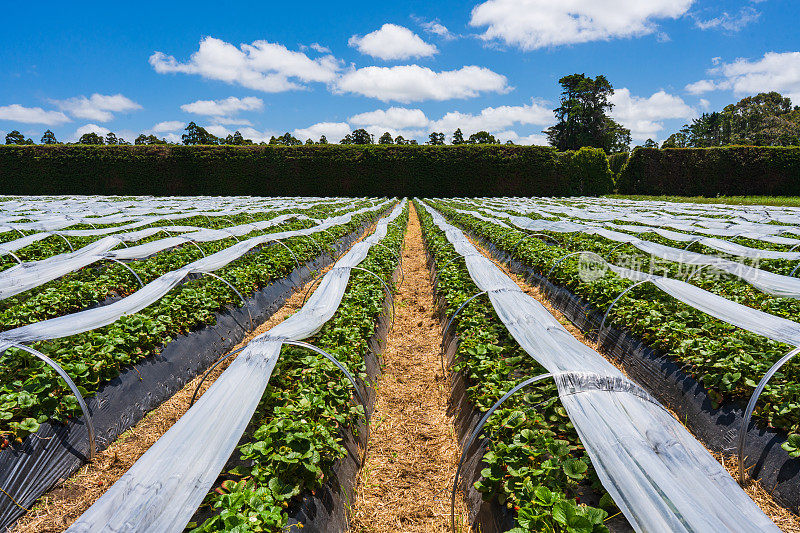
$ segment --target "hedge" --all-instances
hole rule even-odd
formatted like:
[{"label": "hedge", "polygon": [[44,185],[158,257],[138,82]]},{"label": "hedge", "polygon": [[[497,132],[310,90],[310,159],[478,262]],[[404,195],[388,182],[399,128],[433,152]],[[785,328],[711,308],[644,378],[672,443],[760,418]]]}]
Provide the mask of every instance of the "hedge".
[{"label": "hedge", "polygon": [[800,147],[754,147],[733,146],[716,148],[689,148],[665,149],[635,148],[617,181],[618,192],[623,194],[671,195],[682,196],[747,196],[751,195],[792,196],[800,195]]},{"label": "hedge", "polygon": [[[607,163],[588,152],[560,154],[548,147],[493,145],[421,146],[352,145],[278,146],[130,146],[38,145],[34,146],[0,146],[0,194],[206,195],[303,196],[409,196],[432,197],[472,196],[554,196],[593,191],[604,193],[611,192],[607,184],[588,184],[585,180],[604,175]],[[596,169],[587,169],[571,163],[575,157],[591,165],[602,165]]]}]

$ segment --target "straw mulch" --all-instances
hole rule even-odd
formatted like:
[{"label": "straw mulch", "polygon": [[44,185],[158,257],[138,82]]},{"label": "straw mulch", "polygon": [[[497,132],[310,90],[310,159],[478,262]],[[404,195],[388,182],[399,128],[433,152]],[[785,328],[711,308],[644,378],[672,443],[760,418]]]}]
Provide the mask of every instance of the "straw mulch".
[{"label": "straw mulch", "polygon": [[[412,211],[406,236],[403,257],[405,280],[396,296],[397,317],[383,354],[384,369],[378,381],[376,406],[372,421],[367,463],[360,474],[351,522],[351,533],[417,532],[450,532],[450,490],[460,451],[455,435],[453,423],[446,413],[449,391],[447,377],[443,376],[439,359],[441,334],[434,312],[433,289],[426,264],[419,222]],[[467,530],[465,505],[460,494],[456,511],[461,531]]]}]

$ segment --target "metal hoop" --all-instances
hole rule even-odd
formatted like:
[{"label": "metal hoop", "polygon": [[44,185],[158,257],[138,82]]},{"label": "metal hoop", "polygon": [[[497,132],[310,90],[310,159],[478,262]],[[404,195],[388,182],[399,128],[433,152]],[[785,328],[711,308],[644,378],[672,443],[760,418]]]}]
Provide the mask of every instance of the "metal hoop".
[{"label": "metal hoop", "polygon": [[758,384],[749,401],[741,423],[739,434],[737,454],[739,463],[739,478],[740,484],[745,484],[744,470],[744,448],[747,431],[757,401],[771,377],[787,362],[798,353],[800,353],[800,347],[797,347],[784,356],[770,368]]},{"label": "metal hoop", "polygon": [[56,235],[62,238],[67,244],[70,250],[70,251],[74,251],[74,249],[70,242],[67,239],[63,234],[54,232],[52,235]]},{"label": "metal hoop", "polygon": [[241,300],[243,304],[243,306],[247,309],[250,320],[251,330],[255,329],[253,317],[248,303],[239,291],[229,282],[223,278],[211,272],[205,272],[202,274],[208,275],[221,281],[227,285]]},{"label": "metal hoop", "polygon": [[562,261],[571,256],[585,254],[593,255],[599,258],[604,262],[608,262],[603,257],[598,254],[594,252],[588,251],[581,251],[577,252],[573,252],[565,255],[560,258],[555,262],[546,275],[545,278],[549,278],[550,275],[556,266],[562,262]]},{"label": "metal hoop", "polygon": [[789,275],[790,277],[794,276],[795,272],[800,268],[800,262],[792,271]]},{"label": "metal hoop", "polygon": [[14,342],[2,341],[0,344],[0,353],[5,352],[8,348],[13,347],[23,350],[33,355],[43,361],[57,372],[60,377],[65,381],[77,400],[83,414],[85,420],[88,433],[90,447],[89,454],[89,462],[95,457],[96,451],[96,445],[95,430],[90,412],[81,394],[72,379],[60,365],[40,352],[25,345]]},{"label": "metal hoop", "polygon": [[625,241],[627,242],[623,242],[619,243],[613,247],[612,248],[608,253],[609,255],[615,251],[616,249],[621,247],[627,244],[629,244],[629,242]]},{"label": "metal hoop", "polygon": [[230,352],[219,359],[209,367],[203,375],[200,381],[196,387],[192,396],[190,403],[190,408],[194,403],[200,388],[209,374],[220,364],[224,361],[232,356],[237,354],[241,352],[247,345]]},{"label": "metal hoop", "polygon": [[642,280],[635,283],[624,290],[616,297],[606,311],[601,321],[598,331],[598,344],[602,339],[603,327],[611,311],[614,306],[623,296],[634,288],[645,283],[652,281],[653,280],[648,279]]},{"label": "metal hoop", "polygon": [[23,263],[19,257],[11,251],[10,250],[6,250],[4,251],[0,251],[0,256],[7,254],[13,257],[18,263],[18,264],[22,264]]},{"label": "metal hoop", "polygon": [[300,263],[297,257],[291,248],[280,240],[279,239],[275,239],[267,242],[274,242],[281,245],[285,248],[287,249],[294,259],[296,263],[297,268],[300,268]]},{"label": "metal hoop", "polygon": [[482,291],[477,293],[470,297],[461,304],[449,320],[442,333],[443,338],[442,343],[442,347],[444,346],[445,338],[454,320],[459,313],[473,300],[479,296],[484,294],[488,294],[487,291]]},{"label": "metal hoop", "polygon": [[553,373],[547,373],[533,377],[514,387],[501,397],[484,415],[481,419],[465,445],[463,446],[454,478],[453,487],[451,494],[451,507],[450,511],[451,523],[452,533],[456,533],[455,522],[455,498],[458,487],[458,477],[462,468],[465,455],[475,441],[490,417],[505,401],[522,388],[547,378],[553,377]]},{"label": "metal hoop", "polygon": [[199,249],[204,258],[207,257],[205,253],[202,249],[193,239],[187,238],[182,235],[178,237],[181,238],[185,240],[185,242],[188,242],[192,244]]},{"label": "metal hoop", "polygon": [[374,245],[380,246],[388,251],[393,254],[398,261],[399,266],[401,275],[401,280],[399,285],[402,285],[404,281],[404,271],[402,258],[401,254],[396,252],[387,246],[379,242],[374,243]]},{"label": "metal hoop", "polygon": [[[513,254],[521,243],[530,237],[545,237],[560,246],[561,246],[561,243],[552,237],[546,234],[542,233],[528,233],[523,237],[519,240],[517,242],[511,250],[511,254]],[[539,239],[542,240],[544,239]]]},{"label": "metal hoop", "polygon": [[119,264],[128,270],[136,279],[140,285],[140,289],[144,287],[144,285],[138,274],[129,267],[128,265],[121,261],[115,258],[108,257],[105,259],[107,259],[114,262]]},{"label": "metal hoop", "polygon": [[367,447],[370,435],[369,424],[370,413],[368,413],[368,407],[364,396],[359,388],[355,379],[345,366],[329,353],[311,344],[301,341],[287,340],[282,343],[309,349],[327,358],[338,368],[342,371],[351,383],[358,398],[364,408],[365,419],[366,421],[365,428],[366,430],[364,452],[361,466],[363,467],[366,461],[367,455]]}]

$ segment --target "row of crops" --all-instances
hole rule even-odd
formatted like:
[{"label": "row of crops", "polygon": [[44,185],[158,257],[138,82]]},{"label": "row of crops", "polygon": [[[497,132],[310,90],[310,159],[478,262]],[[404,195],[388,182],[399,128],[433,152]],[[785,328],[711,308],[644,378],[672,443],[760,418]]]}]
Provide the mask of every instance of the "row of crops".
[{"label": "row of crops", "polygon": [[[147,412],[204,371],[308,281],[314,280],[299,310],[232,353],[231,363],[189,410],[70,527],[67,531],[257,531],[346,529],[355,473],[367,454],[373,381],[380,369],[381,340],[393,316],[392,296],[411,204],[396,199],[31,197],[0,200],[0,489],[0,524],[7,527],[47,489],[69,474]],[[470,502],[485,499],[474,525],[484,530],[574,532],[636,531],[777,531],[776,527],[705,447],[735,453],[737,436],[747,437],[745,466],[771,487],[778,502],[796,508],[800,448],[796,348],[800,343],[800,325],[794,319],[800,287],[794,271],[800,259],[800,211],[788,208],[736,207],[578,198],[462,198],[414,201],[435,286],[444,328],[443,351],[450,355],[455,397],[463,384],[464,402],[456,422],[464,455],[454,482]],[[651,349],[699,384],[704,409],[732,428],[722,443],[690,434],[709,419],[679,420],[661,404],[664,391],[684,385],[665,373],[638,374],[621,359],[634,346]],[[567,315],[599,344],[580,342],[538,301],[524,292],[497,264],[501,260],[539,286],[554,303],[571,302]],[[755,406],[749,427],[746,401]]]},{"label": "row of crops", "polygon": [[[204,369],[198,365],[188,374],[174,352],[197,350],[209,330],[220,338],[210,344],[229,346],[253,327],[254,306],[275,286],[284,288],[285,297],[352,239],[359,236],[368,223],[395,206],[394,219],[401,214],[396,201],[369,199],[272,198],[268,199],[240,198],[86,198],[6,199],[0,223],[4,267],[0,273],[0,345],[1,355],[0,432],[4,449],[0,454],[0,482],[5,496],[0,515],[7,526],[46,489],[136,421],[123,405],[107,406],[108,391],[131,404],[151,402],[151,397],[170,393]],[[266,463],[244,478],[263,481],[265,486],[311,487],[317,478],[295,472],[275,474]],[[336,311],[337,305],[327,276],[307,304],[312,315]],[[375,314],[374,305],[350,305],[335,331],[355,338],[365,323],[352,316],[354,309]],[[339,386],[329,391],[308,392],[304,405],[312,412],[320,408],[320,396],[333,405],[344,402]],[[270,402],[256,393],[253,408],[258,407],[262,423],[270,427]],[[396,258],[389,245],[382,245],[384,263],[371,256],[370,271],[386,274],[386,257]],[[234,332],[220,329],[228,309],[238,309]],[[258,448],[275,428],[253,432],[251,451]],[[349,277],[350,267],[333,270],[343,291]],[[373,297],[372,282],[361,280],[362,292],[349,298]],[[182,507],[187,522],[208,491],[207,485],[194,508]],[[213,482],[231,454],[231,448],[216,471],[202,474]],[[289,490],[272,510],[262,509],[266,518],[296,491]],[[330,439],[310,439],[316,446],[337,448]],[[309,358],[286,357],[288,370]],[[288,392],[268,391],[273,403]],[[316,415],[326,420],[332,409],[329,405]],[[358,357],[348,351],[352,367],[358,366]],[[270,371],[276,362],[265,356],[263,360]],[[207,422],[219,424],[219,417],[204,417]],[[331,316],[325,316],[314,329],[318,330]],[[359,415],[345,410],[337,417]],[[323,464],[334,459],[326,452]],[[163,377],[151,371],[162,367]],[[355,245],[365,253],[369,246]]]},{"label": "row of crops", "polygon": [[[721,415],[715,423],[730,426],[723,442],[705,442],[710,447],[734,454],[744,451],[744,470],[756,465],[759,479],[785,505],[797,509],[797,481],[798,427],[797,364],[793,360],[800,326],[795,320],[800,280],[791,276],[800,256],[793,250],[800,245],[800,218],[795,210],[784,208],[742,207],[636,202],[602,199],[539,199],[509,198],[440,200],[430,204],[491,249],[496,258],[507,261],[552,296],[565,290],[585,303],[572,318],[600,341],[601,348],[613,327],[625,330],[699,381],[708,404],[702,410]],[[679,388],[683,383],[647,383],[655,389]],[[577,315],[590,312],[602,318],[593,322]],[[761,442],[747,443],[746,439],[766,433]],[[748,426],[748,414],[753,410],[756,421]],[[541,355],[527,352],[539,361]]]}]

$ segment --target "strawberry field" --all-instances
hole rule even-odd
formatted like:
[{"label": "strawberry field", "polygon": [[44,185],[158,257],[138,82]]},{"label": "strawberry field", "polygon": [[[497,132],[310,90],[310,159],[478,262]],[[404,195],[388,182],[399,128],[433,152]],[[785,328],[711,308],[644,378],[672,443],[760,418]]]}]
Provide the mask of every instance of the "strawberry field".
[{"label": "strawberry field", "polygon": [[[417,311],[440,322],[442,377],[448,383],[449,433],[454,433],[462,459],[440,466],[451,471],[452,495],[473,530],[575,532],[638,531],[795,531],[800,504],[800,359],[793,358],[800,344],[800,208],[776,206],[700,204],[614,198],[481,198],[423,199],[280,197],[40,197],[0,197],[0,525],[26,524],[46,503],[80,467],[95,468],[102,453],[169,399],[194,391],[191,402],[123,471],[84,502],[59,530],[193,531],[347,531],[352,501],[369,473],[370,428],[385,421],[373,411],[385,355],[399,333],[391,328],[398,315],[410,313],[414,303],[395,300],[401,283],[419,283],[403,265],[411,260],[426,264],[437,305]],[[407,256],[412,222],[419,225],[424,258]],[[769,507],[753,490],[769,492]],[[213,384],[200,391],[199,376]]]}]

